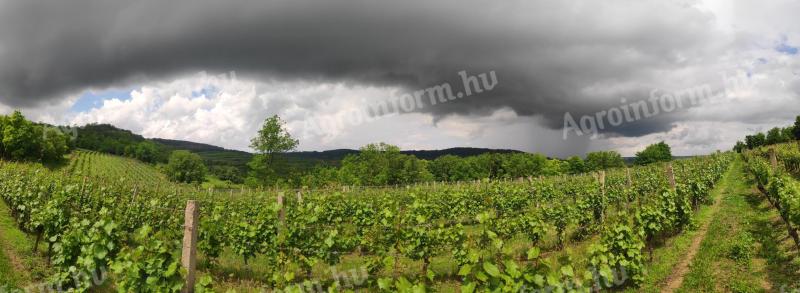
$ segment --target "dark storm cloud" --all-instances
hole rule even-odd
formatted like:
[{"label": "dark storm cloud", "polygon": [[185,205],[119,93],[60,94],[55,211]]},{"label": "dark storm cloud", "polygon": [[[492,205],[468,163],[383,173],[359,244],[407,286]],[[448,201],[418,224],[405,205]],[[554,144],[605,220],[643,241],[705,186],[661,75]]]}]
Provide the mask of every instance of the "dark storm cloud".
[{"label": "dark storm cloud", "polygon": [[[668,73],[709,55],[705,46],[712,33],[708,16],[684,4],[634,0],[597,3],[593,1],[386,1],[304,0],[282,1],[0,1],[0,98],[5,105],[26,106],[41,104],[90,87],[98,88],[164,78],[201,70],[213,72],[233,71],[249,77],[353,82],[361,84],[394,85],[413,90],[447,82],[460,86],[457,72],[465,70],[473,74],[496,71],[499,84],[492,92],[422,109],[441,117],[451,114],[483,115],[507,106],[522,116],[541,116],[547,128],[562,128],[565,111],[578,116],[618,105],[620,97],[646,98],[646,93],[668,81]],[[626,135],[639,135],[669,129],[671,120],[667,116],[611,130]]]}]

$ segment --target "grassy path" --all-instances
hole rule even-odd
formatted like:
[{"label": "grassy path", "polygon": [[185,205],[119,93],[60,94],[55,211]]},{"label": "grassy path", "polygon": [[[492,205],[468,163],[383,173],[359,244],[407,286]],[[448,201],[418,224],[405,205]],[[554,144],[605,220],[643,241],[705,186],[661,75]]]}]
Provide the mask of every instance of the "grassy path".
[{"label": "grassy path", "polygon": [[676,266],[666,282],[667,284],[662,292],[674,292],[682,285],[685,278],[690,269],[690,267],[700,249],[701,244],[705,239],[711,224],[710,219],[716,219],[720,208],[721,198],[725,196],[731,191],[732,185],[734,185],[734,172],[740,168],[737,164],[741,163],[737,161],[726,173],[719,184],[712,193],[713,203],[708,211],[709,217],[704,218],[699,229],[695,234],[687,251],[684,257]]},{"label": "grassy path", "polygon": [[[720,186],[723,193],[716,213],[708,224],[708,229],[684,277],[678,282],[664,288],[666,293],[674,289],[678,292],[781,292],[781,288],[798,288],[799,280],[797,254],[792,248],[788,238],[776,212],[755,189],[745,172],[741,160],[736,160],[724,178]],[[691,249],[687,256],[692,256]],[[680,272],[680,266],[675,269]]]},{"label": "grassy path", "polygon": [[[719,210],[719,205],[716,204],[712,205],[702,205],[695,214],[693,227],[673,237],[666,239],[655,248],[653,252],[653,260],[646,264],[646,271],[644,283],[639,287],[630,287],[622,291],[625,292],[662,292],[669,287],[670,282],[674,282],[678,275],[683,275],[683,273],[677,273],[677,268],[683,265],[688,266],[692,257],[688,257],[692,250],[697,251],[699,244],[706,233],[709,224]],[[719,202],[733,178],[733,170],[736,168],[732,166],[726,172],[715,187],[711,192],[711,197],[715,202]]]},{"label": "grassy path", "polygon": [[47,268],[43,259],[33,252],[33,242],[28,236],[18,229],[15,222],[9,213],[9,209],[4,202],[0,199],[0,289],[4,285],[19,288],[41,280],[48,275]]}]

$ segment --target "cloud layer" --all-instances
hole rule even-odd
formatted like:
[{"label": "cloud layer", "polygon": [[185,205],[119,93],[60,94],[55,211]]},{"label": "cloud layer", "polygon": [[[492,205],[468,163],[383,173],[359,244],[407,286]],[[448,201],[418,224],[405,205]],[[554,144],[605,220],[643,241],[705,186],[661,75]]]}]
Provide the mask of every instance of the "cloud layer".
[{"label": "cloud layer", "polygon": [[[708,83],[716,91],[726,90],[723,76],[744,73],[759,81],[752,92],[733,97],[752,107],[740,108],[718,101],[702,106],[606,129],[605,138],[646,137],[673,132],[693,123],[736,121],[742,123],[784,122],[791,117],[800,93],[797,56],[788,53],[799,43],[797,18],[791,14],[800,6],[796,1],[778,0],[755,4],[743,1],[651,1],[629,0],[596,1],[560,0],[524,1],[449,0],[443,1],[369,1],[365,0],[223,1],[0,1],[0,101],[8,107],[44,108],[62,104],[89,89],[140,86],[130,100],[107,101],[102,109],[77,115],[75,122],[114,121],[147,135],[176,137],[178,132],[190,132],[201,140],[217,135],[202,126],[212,121],[222,129],[251,132],[268,113],[280,113],[293,124],[318,115],[330,115],[385,99],[389,95],[416,90],[444,83],[461,85],[457,72],[497,72],[498,87],[481,95],[425,108],[392,121],[424,121],[443,134],[468,133],[490,144],[490,132],[503,133],[500,117],[532,124],[530,132],[513,144],[532,144],[539,132],[559,133],[566,112],[576,117],[618,106],[622,97],[629,101],[649,99],[651,91],[671,92]],[[192,80],[206,85],[224,83],[225,91],[215,99],[188,96],[172,87]],[[234,70],[245,83],[237,84],[211,80],[206,77]],[[331,146],[349,130],[316,137],[325,145]],[[581,152],[594,147],[582,139],[572,151]],[[613,147],[614,140],[603,140],[592,145]],[[722,142],[723,138],[708,136],[709,146]],[[363,134],[349,139],[359,142],[372,135]],[[440,143],[464,143],[454,138]],[[454,130],[480,124],[472,130]],[[204,78],[196,75],[199,71],[209,72]],[[236,138],[222,136],[221,143]]]}]

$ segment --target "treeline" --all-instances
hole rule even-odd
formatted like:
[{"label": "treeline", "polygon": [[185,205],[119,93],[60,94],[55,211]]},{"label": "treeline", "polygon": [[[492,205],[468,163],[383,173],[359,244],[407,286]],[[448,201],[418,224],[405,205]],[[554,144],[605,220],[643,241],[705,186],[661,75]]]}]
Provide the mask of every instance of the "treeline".
[{"label": "treeline", "polygon": [[0,115],[0,154],[3,158],[17,160],[38,160],[44,162],[54,162],[63,160],[65,155],[71,148],[71,137],[62,132],[59,128],[44,124],[35,123],[26,119],[18,110],[9,115]]},{"label": "treeline", "polygon": [[[487,153],[471,156],[444,155],[431,160],[422,159],[415,156],[402,153],[398,147],[384,143],[370,144],[360,148],[359,152],[346,155],[339,166],[318,166],[307,172],[295,172],[288,163],[284,154],[295,149],[299,142],[291,136],[285,127],[285,123],[276,115],[266,119],[262,128],[252,140],[251,147],[257,151],[249,165],[249,171],[245,183],[252,186],[268,186],[319,187],[343,185],[368,186],[381,186],[436,181],[466,181],[487,179],[505,179],[564,174],[575,174],[625,166],[625,162],[619,153],[611,151],[588,152],[585,158],[574,156],[565,160],[550,158],[540,154],[517,152]],[[641,165],[672,160],[671,148],[664,141],[651,145],[637,153],[634,163]]]},{"label": "treeline", "polygon": [[134,158],[147,163],[161,163],[166,162],[169,155],[172,150],[161,144],[148,140],[141,136],[133,133],[131,131],[120,129],[108,124],[88,124],[78,128],[78,135],[75,141],[76,147],[85,149]]},{"label": "treeline", "polygon": [[754,149],[763,146],[789,142],[795,140],[800,140],[800,115],[796,117],[794,125],[782,128],[780,127],[774,127],[765,133],[761,132],[751,135],[747,135],[743,141],[737,141],[733,149],[735,151],[740,153],[744,150]]},{"label": "treeline", "polygon": [[464,157],[445,155],[432,160],[424,160],[411,155],[402,154],[397,146],[381,143],[363,146],[359,153],[346,156],[339,167],[318,167],[301,177],[299,182],[289,178],[290,184],[315,187],[340,185],[377,186],[436,181],[467,181],[487,178],[496,179],[565,174],[573,174],[624,166],[625,164],[620,154],[613,151],[605,151],[588,153],[585,160],[576,156],[565,160],[548,158],[541,154],[523,153],[485,153],[480,155]]}]

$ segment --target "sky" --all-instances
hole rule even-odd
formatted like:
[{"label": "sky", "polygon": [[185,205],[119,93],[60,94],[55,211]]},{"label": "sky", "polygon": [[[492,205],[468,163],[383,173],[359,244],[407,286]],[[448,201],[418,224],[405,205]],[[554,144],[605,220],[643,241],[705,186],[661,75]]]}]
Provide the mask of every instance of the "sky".
[{"label": "sky", "polygon": [[[576,0],[491,1],[487,0],[399,1],[346,0],[232,1],[114,1],[102,0],[50,1],[0,1],[0,113],[21,109],[30,120],[67,125],[109,123],[149,137],[189,140],[244,151],[266,117],[280,115],[291,134],[300,140],[299,151],[356,148],[372,142],[386,142],[407,149],[439,149],[453,147],[480,147],[514,149],[561,157],[608,149],[630,156],[654,142],[666,141],[677,155],[694,155],[729,149],[746,134],[791,124],[800,112],[800,17],[800,0],[665,1],[643,0],[580,1]],[[647,115],[625,112],[640,104],[650,105]],[[452,95],[431,96],[446,87]]]}]

